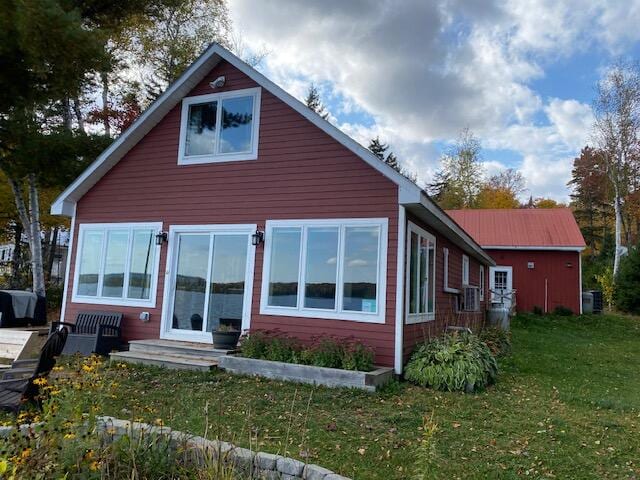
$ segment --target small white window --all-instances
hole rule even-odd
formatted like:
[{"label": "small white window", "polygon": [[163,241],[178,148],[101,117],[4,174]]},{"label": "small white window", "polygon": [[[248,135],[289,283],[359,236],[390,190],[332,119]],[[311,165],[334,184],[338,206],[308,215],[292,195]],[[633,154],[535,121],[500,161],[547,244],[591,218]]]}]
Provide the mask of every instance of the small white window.
[{"label": "small white window", "polygon": [[469,280],[469,258],[467,255],[463,255],[462,258],[462,286],[466,286],[470,285]]},{"label": "small white window", "polygon": [[408,227],[407,250],[408,254],[407,261],[407,301],[408,305],[406,323],[417,323],[434,319],[435,309],[435,263],[436,241],[434,236],[410,222]]},{"label": "small white window", "polygon": [[443,290],[448,293],[456,293],[456,294],[460,292],[460,290],[455,288],[451,288],[449,285],[449,248],[443,248]]},{"label": "small white window", "polygon": [[132,306],[155,306],[156,289],[159,255],[155,237],[163,224],[151,224],[133,223],[131,224],[80,224],[78,249],[76,256],[75,273],[72,301],[78,303]]},{"label": "small white window", "polygon": [[262,314],[334,319],[381,323],[385,321],[386,266],[387,236],[387,219],[343,219],[339,220],[312,220],[268,221],[266,228],[261,307]]},{"label": "small white window", "polygon": [[253,160],[257,158],[261,88],[253,88],[185,98],[182,103],[181,125],[178,164],[182,165],[247,160]]},{"label": "small white window", "polygon": [[480,265],[479,268],[479,289],[480,301],[484,301],[485,299],[485,269],[484,265]]}]

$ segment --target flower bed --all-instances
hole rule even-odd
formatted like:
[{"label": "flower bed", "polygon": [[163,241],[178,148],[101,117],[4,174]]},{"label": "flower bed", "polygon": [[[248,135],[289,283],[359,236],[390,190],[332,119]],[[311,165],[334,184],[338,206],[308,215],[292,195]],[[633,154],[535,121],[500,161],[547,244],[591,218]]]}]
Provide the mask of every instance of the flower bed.
[{"label": "flower bed", "polygon": [[229,355],[220,357],[218,367],[235,374],[256,375],[267,378],[336,387],[348,387],[373,391],[393,379],[393,369],[384,367],[375,367],[373,363],[374,354],[371,348],[354,339],[343,339],[329,336],[315,337],[307,346],[295,338],[278,331],[255,331],[242,338],[239,355]]},{"label": "flower bed", "polygon": [[278,330],[256,330],[243,337],[241,341],[240,348],[242,357],[329,368],[367,372],[374,369],[374,351],[368,346],[353,338],[341,338],[330,336],[323,336],[313,337],[308,345],[303,343],[299,339],[289,336]]}]

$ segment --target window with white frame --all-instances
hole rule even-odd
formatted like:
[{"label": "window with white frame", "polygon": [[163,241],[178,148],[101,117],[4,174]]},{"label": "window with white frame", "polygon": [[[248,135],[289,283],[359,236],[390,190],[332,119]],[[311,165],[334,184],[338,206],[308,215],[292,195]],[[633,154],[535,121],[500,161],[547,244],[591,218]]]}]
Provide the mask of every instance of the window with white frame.
[{"label": "window with white frame", "polygon": [[485,297],[485,269],[484,265],[480,265],[479,268],[479,291],[480,301],[484,301]]},{"label": "window with white frame", "polygon": [[381,323],[385,322],[385,305],[387,249],[387,219],[341,219],[337,220],[268,221],[266,226],[265,253],[261,302],[261,313],[266,314],[348,320]]},{"label": "window with white frame", "polygon": [[184,98],[182,104],[180,139],[178,164],[194,164],[246,160],[252,160],[257,158],[261,88],[252,88]]},{"label": "window with white frame", "polygon": [[81,224],[79,231],[79,241],[75,266],[76,272],[73,289],[73,302],[83,303],[134,306],[155,306],[156,287],[160,246],[156,245],[155,237],[163,224],[132,223],[128,224],[113,223],[115,224]]},{"label": "window with white frame", "polygon": [[469,280],[469,258],[468,256],[463,254],[462,259],[462,286],[466,286],[470,285]]},{"label": "window with white frame", "polygon": [[406,323],[416,323],[434,319],[435,307],[435,255],[436,241],[434,236],[412,223],[409,222],[407,244],[407,301],[408,305]]},{"label": "window with white frame", "polygon": [[459,289],[450,287],[449,284],[449,249],[445,247],[443,250],[443,291],[450,293],[459,293],[460,291]]}]

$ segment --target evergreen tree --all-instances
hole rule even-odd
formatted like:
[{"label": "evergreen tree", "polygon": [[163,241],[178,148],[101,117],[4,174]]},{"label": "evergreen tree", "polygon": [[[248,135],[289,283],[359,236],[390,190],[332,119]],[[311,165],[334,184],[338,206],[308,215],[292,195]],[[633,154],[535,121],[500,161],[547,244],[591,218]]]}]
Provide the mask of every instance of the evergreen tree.
[{"label": "evergreen tree", "polygon": [[401,166],[397,158],[393,152],[389,151],[389,145],[381,141],[377,135],[375,138],[371,139],[369,144],[368,149],[381,160],[386,163],[397,171],[405,175],[406,175]]},{"label": "evergreen tree", "polygon": [[308,108],[312,110],[322,117],[324,120],[328,120],[329,114],[321,100],[319,92],[316,86],[312,83],[309,87],[305,102]]},{"label": "evergreen tree", "polygon": [[640,314],[640,248],[636,247],[630,249],[629,254],[622,259],[615,286],[615,302],[617,307],[622,311],[635,314]]}]

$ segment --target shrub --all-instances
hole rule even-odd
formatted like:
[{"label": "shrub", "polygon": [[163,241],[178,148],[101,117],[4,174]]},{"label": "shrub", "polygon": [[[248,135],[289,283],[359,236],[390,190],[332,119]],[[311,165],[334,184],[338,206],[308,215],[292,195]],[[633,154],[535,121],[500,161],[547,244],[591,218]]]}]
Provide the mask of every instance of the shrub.
[{"label": "shrub", "polygon": [[438,390],[471,392],[479,390],[494,382],[497,375],[497,362],[488,347],[475,334],[446,334],[439,338],[434,339],[420,346],[414,353],[405,370],[405,379],[422,386],[429,386]]},{"label": "shrub", "polygon": [[249,358],[304,364],[330,368],[340,368],[348,370],[369,371],[373,369],[374,351],[369,347],[358,341],[351,339],[343,339],[327,336],[314,337],[310,346],[303,346],[300,341],[281,332],[275,331],[254,331],[243,337],[240,346],[242,356]]},{"label": "shrub", "polygon": [[344,353],[343,345],[335,339],[330,337],[320,337],[312,340],[313,346],[306,351],[307,353],[303,355],[306,363],[317,366],[331,368],[342,368]]},{"label": "shrub", "polygon": [[617,285],[614,280],[612,267],[610,265],[604,269],[602,273],[595,275],[596,280],[602,291],[604,301],[605,301],[609,309],[611,309],[613,305],[614,300],[616,296],[616,291]]},{"label": "shrub", "polygon": [[342,368],[347,370],[366,371],[372,371],[374,364],[374,359],[375,355],[372,348],[359,342],[351,341],[346,344],[342,361]]},{"label": "shrub", "polygon": [[544,313],[543,309],[539,306],[535,305],[532,310],[532,313],[540,316],[544,314]]},{"label": "shrub", "polygon": [[509,331],[499,328],[485,328],[480,332],[479,337],[489,348],[492,354],[496,357],[507,355],[511,350],[511,335]]},{"label": "shrub", "polygon": [[265,331],[254,331],[247,335],[243,335],[240,340],[240,348],[243,356],[250,358],[254,358],[258,359],[265,358],[267,345],[269,340]]},{"label": "shrub", "polygon": [[640,312],[640,249],[636,247],[630,250],[629,255],[622,260],[616,280],[615,301],[617,308],[625,312],[639,314]]},{"label": "shrub", "polygon": [[554,312],[553,310],[554,315],[561,316],[571,316],[573,315],[573,311],[565,306],[559,305],[555,307]]},{"label": "shrub", "polygon": [[47,312],[55,312],[60,310],[62,306],[63,296],[63,285],[59,285],[49,284],[46,288],[46,294]]},{"label": "shrub", "polygon": [[271,340],[266,344],[265,355],[267,360],[294,363],[300,358],[300,353],[301,347],[295,339],[282,335],[278,335],[271,338]]}]

